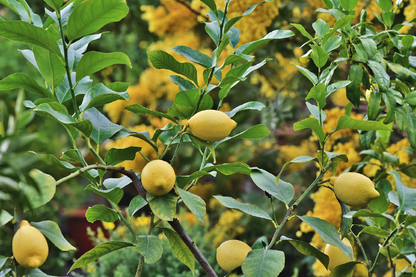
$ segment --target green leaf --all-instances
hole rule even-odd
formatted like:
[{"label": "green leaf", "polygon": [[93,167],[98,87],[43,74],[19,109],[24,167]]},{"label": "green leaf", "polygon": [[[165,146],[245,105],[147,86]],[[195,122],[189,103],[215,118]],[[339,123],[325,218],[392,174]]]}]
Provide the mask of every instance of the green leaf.
[{"label": "green leaf", "polygon": [[[4,210],[1,210],[0,213],[0,227],[3,226],[9,222],[13,219],[13,216],[11,214]],[[1,265],[0,263],[0,267],[1,269]]]},{"label": "green leaf", "polygon": [[142,235],[137,237],[137,244],[135,250],[141,254],[144,258],[145,259],[145,263],[150,264],[157,262],[161,257],[163,253],[163,247],[159,238],[153,235]]},{"label": "green leaf", "polygon": [[268,42],[272,40],[279,39],[284,39],[293,36],[294,34],[292,31],[288,30],[274,30],[261,39],[256,41],[247,43],[242,45],[235,50],[233,54],[244,54],[248,55],[250,54],[263,45]]},{"label": "green leaf", "polygon": [[72,149],[70,149],[66,151],[61,155],[60,159],[73,163],[80,163],[81,161],[79,157],[79,155],[82,155],[80,151],[78,150]]},{"label": "green leaf", "polygon": [[371,209],[372,210],[377,213],[382,213],[386,212],[388,208],[390,203],[382,188],[376,187],[376,190],[379,192],[380,196],[372,200],[368,205]]},{"label": "green leaf", "polygon": [[368,217],[385,218],[394,221],[394,219],[391,215],[383,213],[383,214],[378,213],[374,213],[368,210],[363,209],[363,210],[356,211],[352,211],[345,215],[343,216],[348,218],[357,217]]},{"label": "green leaf", "polygon": [[98,0],[88,0],[90,1],[85,1],[76,7],[68,19],[67,32],[68,39],[71,41],[97,31],[107,24],[113,22],[117,22],[124,18],[128,13],[129,9],[125,0],[108,0],[104,1]]},{"label": "green leaf", "polygon": [[186,46],[176,46],[172,48],[175,52],[175,53],[179,54],[183,56],[189,60],[198,64],[206,68],[209,68],[213,66],[213,60],[208,56],[198,51]]},{"label": "green leaf", "polygon": [[53,53],[42,47],[34,46],[33,49],[34,57],[35,57],[38,68],[45,80],[50,86],[54,88],[58,86],[63,80],[66,73],[66,70],[59,57]]},{"label": "green leaf", "polygon": [[86,212],[86,217],[87,221],[92,223],[96,221],[96,220],[100,220],[106,222],[113,222],[118,219],[118,215],[116,211],[107,207],[103,205],[94,205],[93,207],[89,207]]},{"label": "green leaf", "polygon": [[[354,17],[354,15],[346,15],[339,18],[337,18],[337,20],[334,25],[332,30],[329,34],[330,37],[333,33],[334,33],[339,29],[341,29],[348,26],[353,21]],[[339,13],[342,14],[343,16],[343,13]],[[356,0],[352,0],[354,1]]]},{"label": "green leaf", "polygon": [[128,213],[130,217],[133,217],[134,214],[141,209],[146,206],[148,202],[140,195],[137,195],[131,200],[129,205],[128,208]]},{"label": "green leaf", "polygon": [[176,182],[177,180],[177,184],[180,188],[184,188],[187,185],[192,181],[196,179],[198,179],[206,175],[210,175],[215,176],[216,174],[216,172],[212,172],[210,173],[206,171],[196,171],[190,175],[182,176],[177,176]]},{"label": "green leaf", "polygon": [[416,114],[414,113],[408,113],[407,116],[407,133],[410,144],[413,149],[416,149]]},{"label": "green leaf", "polygon": [[256,110],[260,111],[266,106],[262,103],[257,101],[250,101],[238,106],[229,112],[226,112],[227,115],[231,118],[233,118],[235,114],[236,114],[241,111],[248,110]]},{"label": "green leaf", "polygon": [[375,120],[379,114],[379,112],[381,101],[381,95],[379,92],[375,91],[371,91],[368,103],[368,112],[367,112],[369,121],[370,120]]},{"label": "green leaf", "polygon": [[34,26],[29,23],[22,21],[0,21],[0,36],[11,40],[18,41],[30,44],[37,45],[50,51],[59,57],[59,58],[63,64],[63,57],[61,53],[57,42],[51,34],[47,31],[39,27]]},{"label": "green leaf", "polygon": [[342,242],[336,229],[332,224],[322,219],[309,216],[296,216],[310,226],[316,231],[323,241],[327,243],[338,247],[345,254],[352,260],[353,259],[352,250],[349,246],[346,245]]},{"label": "green leaf", "polygon": [[350,11],[354,9],[357,5],[358,4],[358,0],[340,0],[340,3],[343,8],[348,11]]},{"label": "green leaf", "polygon": [[56,11],[58,11],[61,7],[64,1],[65,0],[45,0],[43,1]]},{"label": "green leaf", "polygon": [[296,28],[300,33],[301,31],[301,34],[307,38],[312,42],[314,42],[314,38],[308,33],[304,27],[300,24],[291,23],[292,26]]},{"label": "green leaf", "polygon": [[149,60],[156,69],[167,69],[184,76],[193,81],[196,86],[198,83],[197,75],[197,71],[194,65],[190,63],[186,62],[187,63],[182,63],[178,62],[175,58],[166,52],[161,50],[151,51],[147,52]]},{"label": "green leaf", "polygon": [[196,89],[196,86],[191,82],[185,79],[180,76],[176,75],[169,75],[170,78],[172,82],[178,85],[180,91],[184,91],[189,90]]},{"label": "green leaf", "polygon": [[250,215],[256,217],[266,219],[272,221],[274,220],[266,213],[266,212],[256,205],[251,204],[247,203],[242,203],[238,201],[231,197],[217,196],[212,196],[215,198],[219,201],[226,207],[232,209],[236,209],[242,212]]},{"label": "green leaf", "polygon": [[27,270],[25,274],[26,276],[35,277],[56,277],[52,275],[49,275],[45,273],[38,268],[34,268],[36,269],[31,269]]},{"label": "green leaf", "polygon": [[25,185],[24,190],[25,194],[31,204],[31,208],[34,209],[39,207],[47,203],[54,197],[56,190],[56,182],[54,178],[50,175],[44,173],[36,169],[34,169],[29,172],[29,176],[34,180],[37,186],[37,190],[34,186]]},{"label": "green leaf", "polygon": [[319,39],[322,39],[325,35],[329,33],[330,29],[329,25],[323,20],[321,19],[317,19],[312,25],[313,28],[318,36]]},{"label": "green leaf", "polygon": [[246,130],[233,136],[227,138],[221,141],[221,143],[227,141],[231,139],[237,138],[246,139],[254,139],[263,138],[270,134],[270,132],[267,127],[263,124],[259,124],[254,126],[253,126]]},{"label": "green leaf", "polygon": [[176,208],[177,196],[169,193],[161,196],[156,196],[149,194],[147,194],[147,199],[149,203],[150,207],[150,208],[156,216],[163,220],[165,220],[172,221],[174,217],[176,212]]},{"label": "green leaf", "polygon": [[360,104],[360,98],[361,94],[360,85],[362,81],[363,75],[363,70],[361,66],[357,65],[353,65],[350,67],[348,79],[352,82],[346,87],[346,89],[347,97],[352,104],[356,107],[358,108]]},{"label": "green leaf", "polygon": [[0,82],[0,90],[9,90],[21,88],[26,90],[37,94],[43,97],[51,99],[54,99],[54,97],[49,91],[42,87],[30,76],[26,74],[22,73],[15,73],[8,76],[2,80]]},{"label": "green leaf", "polygon": [[299,71],[311,81],[313,85],[316,85],[318,82],[318,78],[314,73],[303,67],[296,65],[293,63],[290,64],[298,68]]},{"label": "green leaf", "polygon": [[409,104],[409,105],[416,106],[416,92],[414,91],[406,95],[404,101]]},{"label": "green leaf", "polygon": [[320,125],[318,120],[314,118],[306,118],[302,120],[293,124],[293,127],[295,131],[301,130],[304,129],[311,129],[320,141],[323,142],[325,138],[325,135],[321,126]]},{"label": "green leaf", "polygon": [[336,83],[334,83],[330,85],[326,88],[327,92],[326,93],[326,97],[328,97],[332,92],[344,87],[345,87],[351,83],[352,82],[348,80],[346,81],[340,81]]},{"label": "green leaf", "polygon": [[382,130],[391,131],[390,127],[380,122],[374,121],[367,121],[355,119],[345,115],[344,115],[340,117],[339,118],[337,122],[337,127],[334,129],[337,131],[343,129],[347,129],[349,128],[359,130],[367,131],[371,131]]},{"label": "green leaf", "polygon": [[[84,54],[78,64],[76,71],[76,82],[80,81],[84,77],[91,75],[109,66],[116,64],[123,64],[127,65],[131,67],[131,63],[129,57],[125,54],[120,52],[106,53],[97,52],[93,51],[90,51]],[[95,2],[92,0],[90,0],[84,3]]]},{"label": "green leaf", "polygon": [[385,124],[389,124],[393,122],[395,117],[396,112],[396,100],[391,90],[389,88],[389,90],[381,95],[384,102],[386,106],[387,110],[387,114],[383,122]]},{"label": "green leaf", "polygon": [[368,61],[368,64],[371,69],[373,72],[373,76],[377,83],[378,83],[379,87],[382,91],[386,91],[390,86],[390,77],[387,73],[385,68],[381,63],[373,61]]},{"label": "green leaf", "polygon": [[133,244],[125,242],[117,241],[109,241],[95,247],[91,250],[87,252],[83,255],[73,264],[68,272],[68,273],[77,268],[80,268],[94,261],[103,256],[112,252],[123,248],[128,247],[134,246]]},{"label": "green leaf", "polygon": [[95,107],[99,107],[117,100],[128,100],[129,96],[127,92],[123,92],[119,93],[110,89],[103,84],[99,83],[91,88],[85,95],[82,103],[79,107],[81,111],[85,111],[91,108]]},{"label": "green leaf", "polygon": [[305,241],[294,240],[290,238],[283,236],[281,238],[282,241],[287,241],[293,245],[296,249],[298,251],[302,254],[305,255],[312,256],[316,258],[323,264],[325,268],[327,268],[329,263],[329,257],[308,243],[304,242]]},{"label": "green leaf", "polygon": [[329,56],[322,47],[315,45],[311,45],[312,50],[311,57],[315,64],[318,68],[322,68],[325,65],[329,58]]},{"label": "green leaf", "polygon": [[200,1],[207,5],[214,14],[217,18],[218,16],[217,7],[215,1],[213,0],[202,0]]},{"label": "green leaf", "polygon": [[177,258],[183,263],[191,270],[194,275],[195,272],[195,260],[193,255],[191,251],[190,250],[181,239],[177,233],[170,229],[166,228],[162,228],[162,229],[170,244],[172,251]]},{"label": "green leaf", "polygon": [[398,172],[396,171],[390,171],[388,174],[394,178],[396,185],[396,189],[398,193],[399,199],[399,205],[400,203],[399,209],[400,211],[404,211],[414,209],[416,206],[416,189],[410,188],[406,186],[402,183],[401,178]]},{"label": "green leaf", "polygon": [[[220,29],[218,24],[217,21],[212,21],[214,22],[205,22],[205,30],[207,34],[208,34],[215,44],[217,46],[219,46],[220,41],[219,42],[220,33]],[[219,48],[221,47],[217,47]]]},{"label": "green leaf", "polygon": [[341,233],[341,239],[345,237],[347,233],[351,230],[352,222],[353,222],[352,218],[347,218],[343,216],[345,214],[349,213],[350,211],[349,207],[344,203],[342,202],[337,198],[342,210],[342,214],[340,229]]},{"label": "green leaf", "polygon": [[323,109],[326,105],[326,90],[325,85],[324,83],[320,83],[316,86],[312,87],[312,88],[309,92],[305,100],[311,99],[311,98],[316,100],[317,104],[319,109]]},{"label": "green leaf", "polygon": [[331,272],[329,276],[332,277],[352,277],[352,275],[354,272],[355,265],[362,262],[356,261],[352,261],[344,264],[342,264],[334,268]]},{"label": "green leaf", "polygon": [[392,3],[391,0],[376,0],[376,1],[378,5],[382,10],[384,12],[388,12],[390,11],[392,7]]},{"label": "green leaf", "polygon": [[100,144],[106,140],[113,137],[117,133],[123,129],[123,127],[119,125],[113,123],[105,116],[99,111],[95,108],[91,108],[84,112],[83,118],[89,120],[93,127],[91,134],[91,138],[97,143]]},{"label": "green leaf", "polygon": [[103,197],[117,205],[120,201],[122,198],[124,194],[123,190],[121,188],[117,187],[111,189],[105,190],[97,189],[90,184],[84,189],[87,190],[92,191],[97,194]]},{"label": "green leaf", "polygon": [[178,192],[184,203],[195,216],[197,219],[203,223],[205,221],[206,209],[206,204],[204,200],[200,197],[199,196],[178,187],[176,188]]},{"label": "green leaf", "polygon": [[241,173],[246,175],[250,175],[251,171],[250,167],[247,164],[239,162],[234,162],[236,163],[227,163],[216,165],[208,164],[202,169],[205,171],[211,171],[215,169],[225,175],[230,175],[236,173]]},{"label": "green leaf", "polygon": [[149,114],[161,117],[166,118],[176,123],[178,123],[178,121],[173,117],[167,114],[151,110],[142,106],[138,104],[135,104],[125,107],[125,109],[130,111],[138,115]]},{"label": "green leaf", "polygon": [[132,146],[123,149],[111,148],[106,154],[104,161],[105,161],[107,165],[116,165],[124,161],[129,160],[134,160],[136,156],[137,152],[141,151],[141,147],[136,147]]},{"label": "green leaf", "polygon": [[358,237],[361,233],[365,233],[373,235],[384,239],[387,238],[390,233],[389,232],[378,227],[372,226],[368,226],[364,228],[359,232]]},{"label": "green leaf", "polygon": [[47,220],[39,222],[31,222],[29,223],[40,231],[58,248],[62,251],[66,251],[75,250],[77,249],[69,243],[64,237],[60,229],[58,224],[53,221]]},{"label": "green leaf", "polygon": [[242,265],[242,270],[245,276],[254,276],[258,277],[265,276],[276,276],[280,274],[284,268],[285,264],[285,256],[284,252],[277,250],[267,249],[252,249],[248,254]]},{"label": "green leaf", "polygon": [[256,185],[258,187],[264,191],[268,192],[269,194],[273,196],[277,199],[288,205],[293,198],[295,194],[295,190],[291,184],[286,182],[279,182],[279,185],[276,184],[276,176],[262,169],[253,166],[250,177]]},{"label": "green leaf", "polygon": [[340,46],[341,46],[342,42],[342,37],[340,36],[332,36],[334,37],[330,37],[322,46],[322,47],[326,53],[330,53],[332,51],[336,49]]}]

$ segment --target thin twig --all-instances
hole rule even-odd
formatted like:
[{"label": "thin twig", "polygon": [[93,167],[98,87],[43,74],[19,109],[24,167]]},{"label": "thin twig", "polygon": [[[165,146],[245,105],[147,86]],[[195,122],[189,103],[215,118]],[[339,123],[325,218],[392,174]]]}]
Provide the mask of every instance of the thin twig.
[{"label": "thin twig", "polygon": [[181,4],[187,8],[193,13],[198,16],[202,16],[206,22],[208,20],[210,19],[208,17],[204,15],[192,8],[189,4],[182,0],[176,0],[177,2]]}]

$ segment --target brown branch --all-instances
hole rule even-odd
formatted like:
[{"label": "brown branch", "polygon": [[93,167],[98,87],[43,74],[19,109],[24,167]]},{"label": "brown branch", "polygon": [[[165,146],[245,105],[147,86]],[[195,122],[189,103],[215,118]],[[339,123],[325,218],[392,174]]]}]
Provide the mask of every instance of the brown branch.
[{"label": "brown branch", "polygon": [[192,8],[189,4],[182,0],[177,0],[175,1],[181,4],[187,8],[193,13],[198,16],[202,16],[206,22],[208,20],[210,19],[208,17],[204,15]]},{"label": "brown branch", "polygon": [[176,218],[172,221],[168,221],[168,222],[175,231],[180,237],[182,240],[187,246],[195,257],[198,262],[202,267],[209,277],[217,277],[217,275],[202,253],[199,249],[194,242],[185,231],[178,220]]}]

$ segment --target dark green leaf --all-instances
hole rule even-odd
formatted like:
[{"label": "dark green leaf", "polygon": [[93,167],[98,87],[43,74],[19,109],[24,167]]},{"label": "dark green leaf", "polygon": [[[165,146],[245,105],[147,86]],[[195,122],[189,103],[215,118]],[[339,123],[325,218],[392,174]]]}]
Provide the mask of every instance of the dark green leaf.
[{"label": "dark green leaf", "polygon": [[110,241],[99,245],[94,248],[83,255],[73,264],[68,272],[68,273],[73,270],[77,268],[80,268],[92,262],[105,255],[117,250],[127,247],[134,246],[133,244],[125,242],[117,241]]},{"label": "dark green leaf", "polygon": [[31,205],[31,208],[34,209],[43,205],[47,203],[54,197],[56,190],[56,182],[54,178],[50,175],[44,173],[36,169],[34,169],[29,172],[29,176],[34,180],[37,186],[37,190],[34,186],[24,185],[24,192],[28,199]]},{"label": "dark green leaf", "polygon": [[361,97],[360,85],[362,81],[363,74],[363,70],[361,66],[357,65],[353,65],[350,67],[348,79],[352,82],[346,87],[346,89],[347,97],[352,104],[356,107],[358,108],[360,104],[360,95]]},{"label": "dark green leaf", "polygon": [[293,127],[295,131],[296,131],[304,129],[311,129],[317,137],[322,143],[325,138],[325,135],[321,126],[320,125],[318,120],[314,118],[307,118],[293,124]]},{"label": "dark green leaf", "polygon": [[368,102],[368,119],[371,120],[375,120],[379,114],[379,112],[381,101],[381,95],[379,92],[375,91],[371,91]]},{"label": "dark green leaf", "polygon": [[207,5],[214,14],[217,18],[218,16],[217,7],[215,1],[213,0],[202,0],[200,1]]},{"label": "dark green leaf", "polygon": [[92,191],[97,194],[103,197],[117,205],[120,201],[122,198],[124,194],[123,190],[121,188],[117,187],[106,190],[97,189],[91,185],[89,185],[84,189],[87,190]]},{"label": "dark green leaf", "polygon": [[380,196],[372,200],[368,205],[371,209],[373,211],[377,213],[382,213],[386,212],[388,208],[390,203],[388,200],[387,196],[386,196],[384,191],[382,188],[376,187],[376,190],[379,192]]},{"label": "dark green leaf", "polygon": [[65,0],[45,0],[43,1],[56,11],[58,11],[61,7],[64,1]]},{"label": "dark green leaf", "polygon": [[75,250],[77,249],[69,243],[64,237],[58,225],[58,224],[53,221],[47,220],[39,222],[31,222],[29,223],[40,231],[58,248],[62,251],[66,251]]},{"label": "dark green leaf", "polygon": [[189,60],[198,64],[206,68],[209,68],[213,66],[213,60],[208,56],[198,51],[186,46],[176,46],[172,48],[176,53],[181,55],[188,59]]},{"label": "dark green leaf", "polygon": [[339,237],[339,235],[335,227],[330,223],[322,219],[309,216],[296,216],[310,226],[316,231],[323,241],[327,243],[338,247],[345,254],[352,260],[353,258],[352,253],[352,249],[348,246],[343,243]]},{"label": "dark green leaf", "polygon": [[87,221],[92,223],[96,221],[96,220],[100,220],[106,222],[113,222],[118,219],[118,215],[116,211],[107,207],[103,205],[94,205],[93,207],[89,207],[86,212],[85,216],[87,220]]},{"label": "dark green leaf", "polygon": [[125,109],[130,111],[134,113],[139,115],[146,114],[156,115],[157,116],[166,118],[176,123],[178,123],[176,119],[173,117],[167,114],[151,110],[142,106],[138,104],[132,104],[134,105],[127,106]]},{"label": "dark green leaf", "polygon": [[170,244],[172,251],[177,258],[189,268],[192,272],[194,275],[195,269],[195,260],[193,255],[189,248],[188,248],[182,240],[177,233],[170,229],[166,228],[162,228],[162,229]]},{"label": "dark green leaf", "polygon": [[123,149],[111,148],[106,154],[105,159],[104,159],[107,165],[116,165],[127,160],[134,160],[137,152],[141,151],[141,147],[136,147],[132,146]]},{"label": "dark green leaf", "polygon": [[329,56],[322,47],[315,45],[313,45],[311,46],[312,50],[311,57],[315,64],[318,68],[322,68],[325,65],[329,58]]},{"label": "dark green leaf", "polygon": [[413,209],[416,207],[416,189],[407,187],[402,183],[401,178],[397,171],[391,171],[390,170],[389,175],[393,177],[395,181],[399,199],[399,205],[400,203],[399,209],[402,211]]},{"label": "dark green leaf", "polygon": [[340,201],[337,199],[340,205],[341,205],[342,213],[341,224],[340,228],[341,234],[341,239],[343,239],[350,230],[352,225],[352,218],[347,218],[342,215],[349,213],[350,211],[349,207],[344,203]]},{"label": "dark green leaf", "polygon": [[[3,226],[9,222],[14,218],[11,214],[4,210],[1,210],[0,213],[0,227]],[[0,261],[0,263],[0,269],[2,266]]]},{"label": "dark green leaf", "polygon": [[30,76],[26,74],[22,73],[15,73],[8,76],[2,80],[0,82],[0,90],[10,90],[14,89],[21,88],[26,90],[37,94],[43,97],[53,99],[54,97],[49,91],[42,87]]},{"label": "dark green leaf", "polygon": [[255,205],[247,203],[242,203],[238,201],[231,197],[218,196],[214,196],[217,200],[221,202],[225,207],[232,209],[236,209],[242,212],[250,215],[253,216],[273,221],[273,219],[263,210],[259,207]]},{"label": "dark green leaf", "polygon": [[246,139],[254,139],[263,138],[270,134],[270,132],[266,126],[262,124],[258,124],[258,125],[253,126],[246,130],[233,136],[229,137],[220,142],[224,142],[227,141],[231,139],[237,138]]},{"label": "dark green leaf", "polygon": [[178,192],[184,203],[195,216],[197,219],[203,223],[205,221],[206,209],[206,204],[202,198],[192,193],[178,187],[176,188]]},{"label": "dark green leaf", "polygon": [[281,240],[286,241],[287,241],[293,245],[301,254],[315,257],[316,258],[323,264],[325,268],[327,268],[329,263],[329,257],[308,243],[302,241],[296,240],[283,236],[282,235]]},{"label": "dark green leaf", "polygon": [[250,167],[247,164],[239,162],[234,162],[236,163],[228,163],[220,164],[216,165],[208,164],[202,169],[205,171],[211,171],[215,169],[225,175],[230,175],[236,173],[241,173],[246,175],[250,175],[251,171]]},{"label": "dark green leaf", "polygon": [[147,205],[148,202],[140,195],[137,195],[131,200],[129,205],[128,208],[128,213],[130,217],[133,217],[135,213]]},{"label": "dark green leaf", "polygon": [[120,21],[122,19],[128,14],[129,9],[125,0],[108,0],[104,1],[98,0],[88,0],[90,1],[85,1],[76,7],[68,19],[67,32],[68,39],[71,41],[89,34],[96,32],[108,23]]},{"label": "dark green leaf", "polygon": [[191,82],[185,79],[180,76],[176,75],[169,75],[170,78],[172,82],[178,85],[180,91],[184,91],[189,90],[196,89],[196,86]]},{"label": "dark green leaf", "polygon": [[95,108],[91,108],[84,112],[83,118],[88,120],[92,123],[93,129],[91,134],[91,138],[97,143],[100,144],[114,135],[123,129],[123,127],[119,125],[113,123],[105,116],[99,111]]},{"label": "dark green leaf", "polygon": [[368,226],[364,228],[363,228],[358,235],[358,237],[361,233],[365,233],[369,234],[382,238],[387,238],[390,233],[389,232],[378,227],[372,226]]},{"label": "dark green leaf", "polygon": [[338,118],[337,124],[336,131],[343,129],[347,129],[349,128],[358,130],[369,131],[384,130],[389,131],[392,129],[388,126],[383,124],[383,123],[375,121],[367,121],[355,119],[345,115],[342,116]]},{"label": "dark green leaf", "polygon": [[318,77],[314,73],[303,67],[295,65],[294,63],[290,63],[294,66],[297,67],[299,71],[311,81],[313,85],[316,85],[318,82]]},{"label": "dark green leaf", "polygon": [[379,87],[382,91],[386,91],[390,86],[390,77],[387,73],[385,68],[381,63],[373,61],[368,61],[368,64],[371,69],[373,72],[373,76],[377,83],[378,83]]},{"label": "dark green leaf", "polygon": [[311,98],[316,100],[317,104],[319,109],[323,109],[326,105],[326,90],[325,85],[324,83],[320,83],[316,86],[312,87],[312,88],[309,92],[305,100],[311,99]]},{"label": "dark green leaf", "polygon": [[[109,66],[116,64],[123,64],[127,65],[131,67],[131,63],[129,57],[125,54],[120,52],[106,53],[97,52],[93,51],[90,51],[84,54],[78,64],[76,71],[76,82],[80,81],[84,77],[91,75]],[[95,2],[90,0],[84,3]]]},{"label": "dark green leaf", "polygon": [[328,32],[329,34],[330,29],[329,25],[323,20],[321,19],[317,19],[312,25],[313,28],[318,36],[319,39],[322,39]]},{"label": "dark green leaf", "polygon": [[340,36],[335,36],[331,37],[324,43],[322,47],[325,51],[326,53],[330,53],[332,51],[336,49],[340,46],[341,46],[342,42],[342,37]]},{"label": "dark green leaf", "polygon": [[284,268],[285,264],[285,256],[284,252],[277,250],[267,249],[252,249],[248,254],[242,265],[242,270],[245,276],[255,276],[259,277],[264,276],[276,276],[280,274]]},{"label": "dark green leaf", "polygon": [[383,122],[383,123],[388,124],[393,122],[395,117],[396,105],[396,101],[394,96],[391,90],[389,88],[389,90],[381,95],[386,106],[387,110],[387,114]]},{"label": "dark green leaf", "polygon": [[353,261],[343,264],[342,264],[334,268],[331,272],[330,277],[352,277],[352,275],[354,272],[355,265],[362,262],[357,261]]},{"label": "dark green leaf", "polygon": [[177,196],[169,193],[161,196],[156,196],[148,194],[147,193],[147,198],[151,209],[156,216],[163,220],[173,220],[174,217],[176,212],[176,208]]},{"label": "dark green leaf", "polygon": [[85,111],[91,108],[103,106],[103,105],[119,100],[128,100],[129,96],[127,92],[123,92],[119,93],[110,89],[103,84],[99,83],[90,89],[84,97],[82,104],[80,106],[80,111]]},{"label": "dark green leaf", "polygon": [[135,250],[140,253],[144,257],[145,261],[145,263],[150,264],[157,262],[161,257],[163,252],[163,247],[159,238],[153,235],[142,235],[137,237],[137,244]]},{"label": "dark green leaf", "polygon": [[81,152],[79,150],[71,149],[66,151],[61,155],[60,159],[73,163],[81,163],[80,156],[82,156]]}]

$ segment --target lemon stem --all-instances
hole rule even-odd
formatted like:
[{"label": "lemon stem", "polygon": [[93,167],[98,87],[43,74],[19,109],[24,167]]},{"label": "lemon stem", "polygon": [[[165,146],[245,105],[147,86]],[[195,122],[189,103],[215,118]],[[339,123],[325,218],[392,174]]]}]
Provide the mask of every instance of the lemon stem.
[{"label": "lemon stem", "polygon": [[359,239],[351,229],[350,228],[350,232],[354,238],[356,242],[360,248],[362,253],[367,266],[368,268],[371,264],[371,263],[368,259],[367,255],[362,245],[360,240]]},{"label": "lemon stem", "polygon": [[279,234],[283,227],[288,221],[292,215],[292,214],[297,207],[301,202],[314,188],[319,182],[324,175],[329,169],[332,165],[333,164],[332,159],[319,175],[313,182],[303,193],[295,202],[295,203],[290,206],[284,218],[280,224],[278,225],[270,242],[266,249],[266,250],[272,248],[276,243]]},{"label": "lemon stem", "polygon": [[[383,248],[383,247],[387,246],[387,245],[392,237],[397,233],[400,228],[398,227],[396,227],[388,236],[381,247],[379,249]],[[381,251],[379,250],[373,263],[372,262],[372,266],[369,270],[369,276],[372,276],[379,259]]]}]

